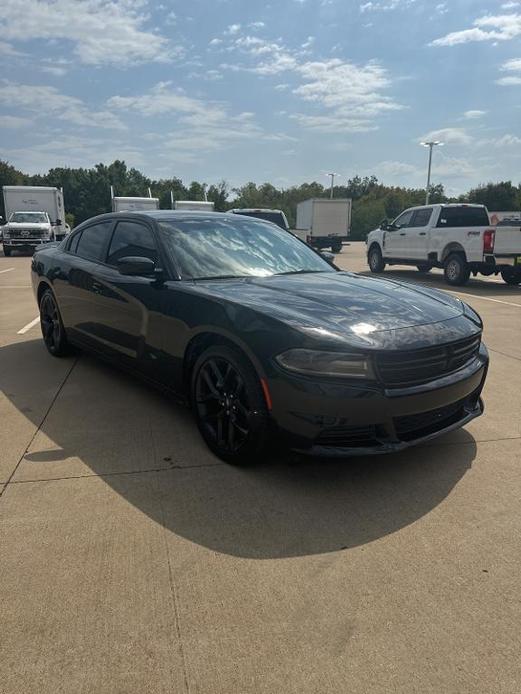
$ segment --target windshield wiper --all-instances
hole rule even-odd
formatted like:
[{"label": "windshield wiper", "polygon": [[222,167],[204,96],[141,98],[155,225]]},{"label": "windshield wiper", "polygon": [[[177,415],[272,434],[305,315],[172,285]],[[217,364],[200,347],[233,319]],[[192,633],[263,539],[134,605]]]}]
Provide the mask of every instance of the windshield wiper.
[{"label": "windshield wiper", "polygon": [[210,280],[231,279],[243,279],[249,277],[253,277],[249,275],[242,275],[224,274],[222,275],[217,275],[197,277],[191,278],[195,281],[200,280]]},{"label": "windshield wiper", "polygon": [[305,269],[301,269],[299,270],[294,270],[277,273],[274,274],[278,276],[281,275],[304,274],[309,273],[318,273],[329,272],[329,270],[319,270]]}]

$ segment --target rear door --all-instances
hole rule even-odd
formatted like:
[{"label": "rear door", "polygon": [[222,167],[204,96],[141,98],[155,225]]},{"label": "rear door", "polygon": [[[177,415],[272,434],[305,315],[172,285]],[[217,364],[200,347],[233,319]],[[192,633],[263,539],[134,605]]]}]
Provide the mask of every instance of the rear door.
[{"label": "rear door", "polygon": [[408,228],[414,214],[414,210],[407,210],[393,221],[393,228],[384,232],[384,257],[403,259],[411,257],[411,251],[409,247]]}]

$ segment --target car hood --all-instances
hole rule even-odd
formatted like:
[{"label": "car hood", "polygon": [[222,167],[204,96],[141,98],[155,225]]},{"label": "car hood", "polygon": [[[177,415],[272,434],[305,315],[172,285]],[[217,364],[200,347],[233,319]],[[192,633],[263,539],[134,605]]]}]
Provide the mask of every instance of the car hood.
[{"label": "car hood", "polygon": [[47,230],[51,228],[51,226],[48,222],[34,223],[9,222],[7,225],[12,230],[20,229],[35,230],[40,230],[44,229]]},{"label": "car hood", "polygon": [[296,329],[322,341],[346,341],[355,346],[376,348],[425,346],[457,339],[479,331],[479,327],[464,315],[463,302],[441,291],[397,281],[363,276],[345,272],[331,272],[238,279],[201,281],[196,282],[197,290],[231,302],[247,306],[289,324]]}]

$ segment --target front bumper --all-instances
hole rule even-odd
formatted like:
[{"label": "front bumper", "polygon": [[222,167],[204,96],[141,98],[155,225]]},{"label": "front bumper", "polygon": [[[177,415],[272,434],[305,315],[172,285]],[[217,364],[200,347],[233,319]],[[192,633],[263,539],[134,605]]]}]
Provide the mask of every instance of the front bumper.
[{"label": "front bumper", "polygon": [[51,242],[51,239],[23,238],[17,239],[7,238],[3,238],[2,243],[4,247],[20,249],[25,248],[36,248],[37,246]]},{"label": "front bumper", "polygon": [[285,373],[271,379],[269,384],[273,402],[272,416],[280,432],[292,448],[314,455],[338,456],[369,455],[394,452],[437,437],[462,426],[483,413],[481,393],[485,381],[489,360],[486,348],[482,343],[478,356],[474,360],[458,371],[422,385],[397,389],[386,389],[376,384],[342,383],[338,381],[318,381],[303,377],[290,376]]}]

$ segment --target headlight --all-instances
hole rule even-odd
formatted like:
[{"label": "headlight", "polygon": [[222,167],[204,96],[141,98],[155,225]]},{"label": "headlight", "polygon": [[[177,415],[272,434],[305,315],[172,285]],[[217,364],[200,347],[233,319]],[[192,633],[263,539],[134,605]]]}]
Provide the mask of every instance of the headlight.
[{"label": "headlight", "polygon": [[296,348],[279,354],[276,358],[277,364],[290,371],[314,375],[353,378],[362,378],[371,379],[375,377],[370,360],[363,355],[335,352],[318,351]]}]

